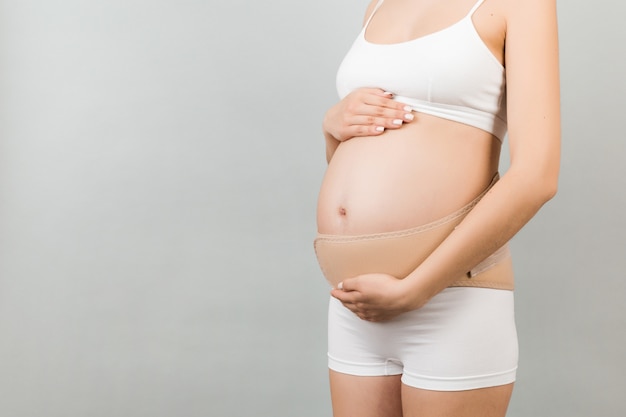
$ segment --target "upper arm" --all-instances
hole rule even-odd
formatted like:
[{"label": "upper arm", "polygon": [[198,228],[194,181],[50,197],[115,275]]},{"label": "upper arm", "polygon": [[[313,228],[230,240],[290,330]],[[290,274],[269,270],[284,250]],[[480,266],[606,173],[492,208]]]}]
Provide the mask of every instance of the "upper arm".
[{"label": "upper arm", "polygon": [[556,0],[507,0],[507,26],[505,52],[509,141],[511,153],[511,169],[523,169],[527,175],[538,174],[542,179],[557,181],[560,153],[560,99],[558,49],[558,37],[556,11]]}]

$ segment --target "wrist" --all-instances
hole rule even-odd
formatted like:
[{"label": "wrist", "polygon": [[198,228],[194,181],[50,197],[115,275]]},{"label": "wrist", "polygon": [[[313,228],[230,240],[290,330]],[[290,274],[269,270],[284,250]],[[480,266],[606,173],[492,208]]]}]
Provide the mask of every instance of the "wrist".
[{"label": "wrist", "polygon": [[322,129],[325,139],[328,141],[336,142],[338,143],[340,142],[333,133],[331,133],[330,129],[327,127],[325,123],[322,125]]},{"label": "wrist", "polygon": [[340,143],[340,139],[339,141],[329,130],[324,127],[323,128],[323,132],[324,136],[327,141],[335,142],[338,144]]},{"label": "wrist", "polygon": [[335,118],[333,113],[334,107],[330,107],[332,108],[328,109],[324,116],[322,124],[323,133],[328,140],[332,140],[338,143],[342,142],[343,140],[341,137],[340,132],[338,132],[336,128],[333,128],[333,121]]},{"label": "wrist", "polygon": [[420,288],[419,284],[415,279],[406,278],[401,280],[402,290],[402,294],[403,294],[401,302],[402,306],[407,311],[417,310],[418,309],[425,305],[428,300],[428,297],[425,297],[426,291]]}]

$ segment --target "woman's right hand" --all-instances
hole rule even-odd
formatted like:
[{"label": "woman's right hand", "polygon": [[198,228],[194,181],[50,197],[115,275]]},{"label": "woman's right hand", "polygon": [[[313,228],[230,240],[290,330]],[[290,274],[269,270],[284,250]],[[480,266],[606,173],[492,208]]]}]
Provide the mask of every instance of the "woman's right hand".
[{"label": "woman's right hand", "polygon": [[411,122],[414,118],[411,107],[405,104],[392,100],[393,94],[377,88],[362,88],[353,91],[328,110],[324,118],[323,129],[340,143],[354,137],[365,136],[374,136],[382,134],[387,129],[398,129],[405,123]]}]

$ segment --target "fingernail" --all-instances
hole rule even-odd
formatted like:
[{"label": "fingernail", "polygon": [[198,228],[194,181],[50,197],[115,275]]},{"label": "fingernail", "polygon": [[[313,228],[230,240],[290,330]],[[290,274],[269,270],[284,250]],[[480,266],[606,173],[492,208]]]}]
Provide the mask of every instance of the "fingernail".
[{"label": "fingernail", "polygon": [[337,287],[339,290],[343,290],[343,282],[340,282],[337,286]]},{"label": "fingernail", "polygon": [[413,110],[413,108],[412,107],[407,105],[408,106],[404,106],[403,110],[407,112],[412,112]]},{"label": "fingernail", "polygon": [[386,91],[382,94],[386,95],[393,96],[393,93],[388,91]]},{"label": "fingernail", "polygon": [[395,125],[402,125],[403,121],[400,119],[394,119],[392,123]]},{"label": "fingernail", "polygon": [[382,126],[377,126],[376,129],[376,131],[381,132],[382,132],[386,129]]},{"label": "fingernail", "polygon": [[411,113],[407,113],[404,115],[405,119],[406,119],[410,121],[414,119],[414,115]]}]

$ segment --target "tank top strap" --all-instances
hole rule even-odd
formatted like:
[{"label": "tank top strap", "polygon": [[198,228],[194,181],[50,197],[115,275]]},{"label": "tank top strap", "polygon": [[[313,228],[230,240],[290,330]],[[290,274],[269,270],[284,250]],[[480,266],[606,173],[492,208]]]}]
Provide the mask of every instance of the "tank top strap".
[{"label": "tank top strap", "polygon": [[364,26],[364,30],[365,29],[368,27],[371,20],[376,12],[382,4],[385,1],[383,0],[378,0],[378,1],[368,18]]},{"label": "tank top strap", "polygon": [[482,5],[485,0],[478,0],[477,2],[472,8],[469,12],[467,16],[472,16],[478,8]]}]

